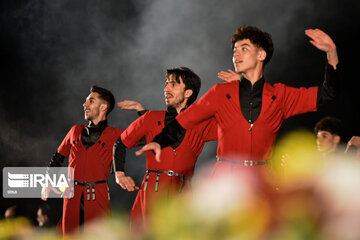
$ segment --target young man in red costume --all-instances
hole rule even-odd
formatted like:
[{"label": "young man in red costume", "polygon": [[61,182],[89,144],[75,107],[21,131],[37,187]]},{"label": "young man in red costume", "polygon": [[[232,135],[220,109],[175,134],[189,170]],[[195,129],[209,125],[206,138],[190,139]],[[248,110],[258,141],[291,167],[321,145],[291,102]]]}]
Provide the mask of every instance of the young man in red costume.
[{"label": "young man in red costume", "polygon": [[324,83],[321,87],[300,88],[289,87],[281,83],[271,85],[265,81],[263,74],[264,67],[271,59],[273,52],[273,43],[270,35],[253,26],[243,26],[238,28],[232,37],[233,59],[235,71],[219,72],[219,78],[229,81],[228,83],[217,84],[189,108],[177,116],[175,120],[166,127],[161,134],[157,135],[152,142],[144,146],[137,154],[139,155],[149,150],[155,151],[158,160],[162,149],[172,143],[178,133],[183,132],[206,120],[215,119],[217,123],[218,133],[218,144],[217,155],[218,159],[213,170],[213,174],[231,171],[241,171],[245,168],[254,170],[266,165],[266,160],[270,158],[277,134],[284,120],[295,115],[315,111],[320,106],[334,98],[337,94],[339,82],[337,78],[337,70],[338,58],[335,44],[327,34],[318,29],[305,30],[305,34],[311,38],[311,43],[320,50],[326,52],[328,63]]},{"label": "young man in red costume", "polygon": [[[95,218],[106,215],[110,212],[108,187],[106,181],[108,178],[112,162],[113,154],[113,147],[114,143],[119,137],[123,131],[117,128],[111,127],[107,125],[107,116],[113,109],[115,102],[114,96],[110,91],[96,86],[92,86],[89,95],[83,105],[85,114],[85,119],[90,122],[86,125],[77,125],[73,126],[64,139],[49,163],[49,167],[57,167],[61,166],[65,158],[69,156],[69,162],[68,166],[74,168],[74,174],[73,178],[74,182],[73,194],[73,198],[64,198],[63,206],[62,227],[63,235],[78,232],[80,224],[85,224],[84,229],[86,232],[86,224]],[[43,189],[42,195],[42,199],[46,200],[50,189]]]},{"label": "young man in red costume", "polygon": [[130,191],[139,190],[131,211],[131,230],[146,230],[147,226],[147,218],[153,202],[160,197],[171,197],[185,191],[189,188],[190,179],[193,174],[196,161],[205,143],[212,140],[217,140],[216,123],[211,120],[205,121],[191,128],[184,134],[180,134],[171,146],[164,148],[160,163],[155,160],[155,155],[151,152],[147,152],[146,157],[146,168],[147,170],[140,188],[140,190],[135,184],[132,178],[125,175],[124,168],[126,148],[133,148],[141,138],[145,137],[148,144],[155,136],[161,132],[165,125],[174,119],[178,114],[189,106],[195,101],[201,86],[200,78],[191,70],[185,67],[181,67],[167,70],[164,91],[167,111],[149,111],[132,123],[121,135],[114,145],[114,166],[116,173],[116,182],[124,189]]}]

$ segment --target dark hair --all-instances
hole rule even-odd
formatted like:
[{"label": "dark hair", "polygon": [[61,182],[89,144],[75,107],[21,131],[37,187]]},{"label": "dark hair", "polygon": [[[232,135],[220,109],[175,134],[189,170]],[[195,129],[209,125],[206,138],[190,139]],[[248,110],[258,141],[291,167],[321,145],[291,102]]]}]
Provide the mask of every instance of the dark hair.
[{"label": "dark hair", "polygon": [[190,69],[186,67],[181,67],[177,68],[167,69],[165,80],[169,78],[171,74],[172,75],[175,75],[176,82],[180,84],[180,76],[185,85],[185,90],[190,89],[194,92],[192,94],[189,98],[187,102],[187,106],[190,106],[196,99],[200,90],[201,86],[201,78]]},{"label": "dark hair", "polygon": [[46,204],[43,204],[39,206],[39,210],[40,209],[42,210],[42,214],[45,215],[47,215],[49,218],[51,215],[51,209],[50,205]]},{"label": "dark hair", "polygon": [[335,118],[328,116],[327,116],[318,121],[315,126],[314,129],[315,134],[316,134],[320,131],[326,131],[331,133],[332,134],[337,135],[341,137],[342,133],[342,126],[341,121]]},{"label": "dark hair", "polygon": [[113,95],[109,90],[93,85],[92,87],[91,85],[90,91],[91,93],[94,92],[98,93],[100,98],[105,101],[106,101],[108,105],[107,114],[106,112],[107,116],[113,109],[115,104],[115,99]]},{"label": "dark hair", "polygon": [[266,57],[264,61],[264,65],[266,65],[270,60],[273,54],[274,50],[272,39],[271,35],[269,33],[261,31],[260,29],[254,26],[242,26],[237,29],[233,35],[231,40],[232,44],[232,50],[234,47],[236,42],[240,40],[247,39],[249,39],[251,43],[258,47],[263,49],[266,53]]}]

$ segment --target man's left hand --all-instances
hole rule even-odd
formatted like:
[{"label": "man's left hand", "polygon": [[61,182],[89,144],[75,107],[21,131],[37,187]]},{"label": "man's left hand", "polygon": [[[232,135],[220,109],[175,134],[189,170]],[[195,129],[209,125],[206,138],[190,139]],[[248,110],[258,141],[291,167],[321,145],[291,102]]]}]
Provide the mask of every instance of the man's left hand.
[{"label": "man's left hand", "polygon": [[338,63],[338,57],[335,43],[333,41],[328,34],[319,29],[308,29],[304,31],[306,35],[311,38],[310,43],[320,50],[326,52],[327,54],[328,63],[333,66],[335,70]]},{"label": "man's left hand", "polygon": [[227,70],[229,71],[222,71],[218,73],[218,78],[222,79],[223,81],[228,82],[239,80],[240,80],[241,76],[241,75],[235,72],[230,69]]}]

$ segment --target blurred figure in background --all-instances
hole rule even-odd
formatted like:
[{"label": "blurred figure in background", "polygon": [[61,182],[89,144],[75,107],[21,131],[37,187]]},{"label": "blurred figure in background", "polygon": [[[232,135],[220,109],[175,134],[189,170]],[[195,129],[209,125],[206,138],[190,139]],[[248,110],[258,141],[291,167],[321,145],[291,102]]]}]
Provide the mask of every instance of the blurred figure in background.
[{"label": "blurred figure in background", "polygon": [[16,213],[17,207],[16,205],[13,205],[11,206],[5,210],[4,217],[6,219],[15,218],[17,215],[17,211]]},{"label": "blurred figure in background", "polygon": [[333,153],[337,150],[341,140],[342,132],[342,126],[341,121],[335,118],[328,116],[323,118],[317,122],[314,128],[314,131],[316,135],[316,141],[317,147],[320,153],[325,157]]},{"label": "blurred figure in background", "polygon": [[50,206],[48,204],[44,204],[40,206],[37,211],[37,217],[38,227],[43,228],[53,227],[52,211]]},{"label": "blurred figure in background", "polygon": [[324,157],[328,157],[337,152],[341,152],[348,153],[350,148],[354,147],[356,152],[354,157],[358,160],[360,160],[360,136],[353,136],[347,143],[345,151],[340,148],[343,133],[343,129],[342,124],[340,120],[330,116],[328,116],[319,120],[314,127],[314,131],[316,135],[317,139],[316,141],[318,150]]}]

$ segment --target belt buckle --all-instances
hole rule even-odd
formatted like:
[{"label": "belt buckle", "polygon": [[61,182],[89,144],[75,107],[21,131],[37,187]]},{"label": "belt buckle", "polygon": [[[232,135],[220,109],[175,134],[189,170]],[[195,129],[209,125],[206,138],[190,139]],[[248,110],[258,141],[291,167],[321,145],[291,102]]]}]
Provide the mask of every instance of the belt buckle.
[{"label": "belt buckle", "polygon": [[167,174],[169,175],[167,176],[174,176],[175,174],[175,172],[171,170],[169,170]]}]

